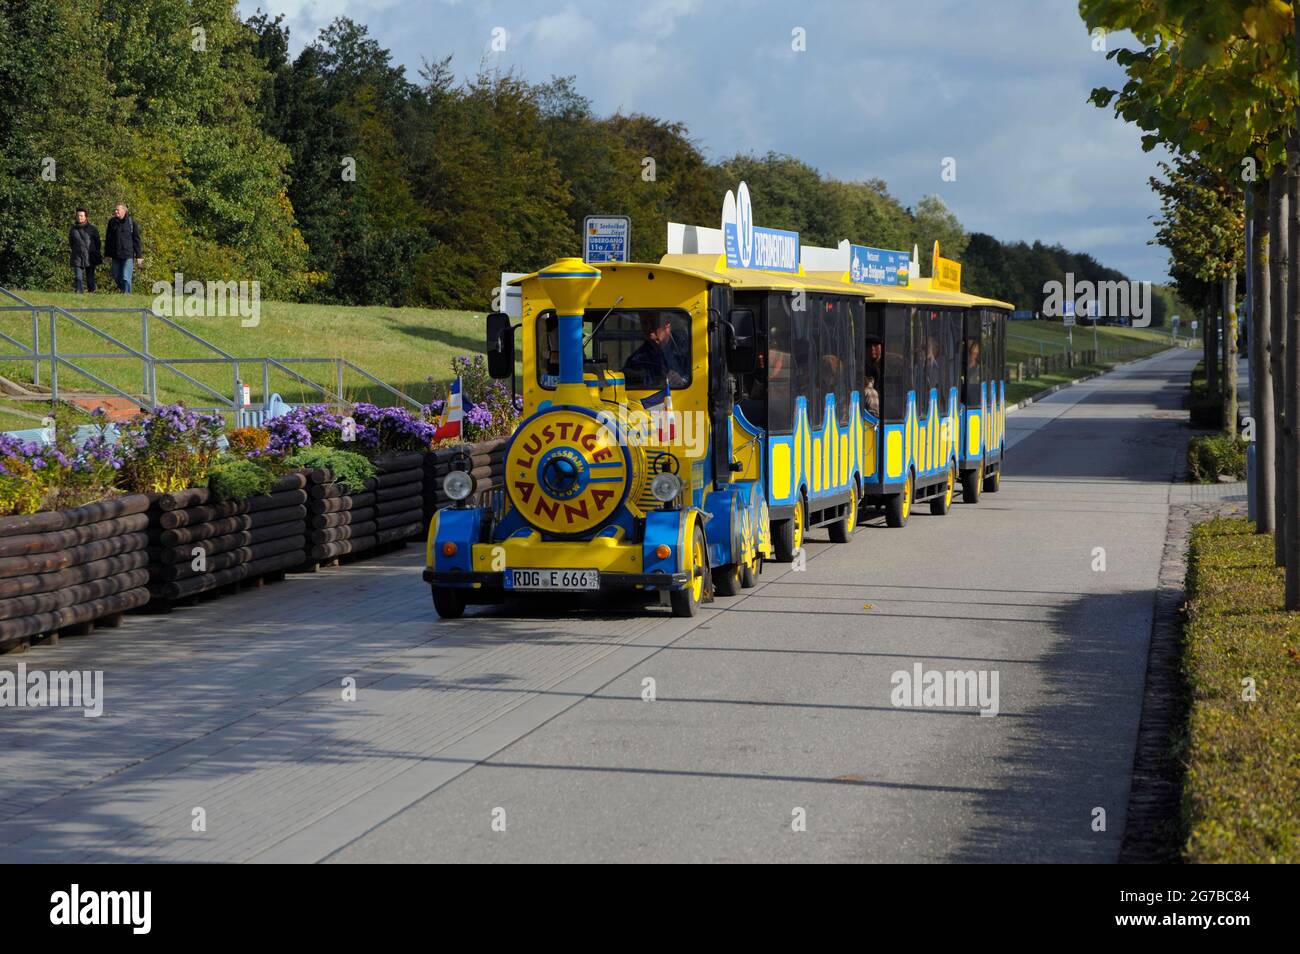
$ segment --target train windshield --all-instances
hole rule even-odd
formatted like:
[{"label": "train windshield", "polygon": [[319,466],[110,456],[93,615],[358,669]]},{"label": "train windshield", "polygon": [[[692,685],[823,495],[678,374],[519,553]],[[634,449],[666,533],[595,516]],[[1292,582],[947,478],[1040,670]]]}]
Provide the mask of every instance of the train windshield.
[{"label": "train windshield", "polygon": [[[597,309],[587,309],[584,315],[584,370],[589,371],[612,371],[624,373],[628,389],[659,391],[666,387],[683,388],[690,385],[692,365],[690,316],[681,309]],[[538,316],[538,381],[543,388],[554,389],[559,381],[558,319],[552,309]]]}]

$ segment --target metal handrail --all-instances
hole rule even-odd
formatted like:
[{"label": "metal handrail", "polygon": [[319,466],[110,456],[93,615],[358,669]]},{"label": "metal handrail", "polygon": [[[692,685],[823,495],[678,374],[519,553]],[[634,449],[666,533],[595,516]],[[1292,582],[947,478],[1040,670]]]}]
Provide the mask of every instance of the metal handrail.
[{"label": "metal handrail", "polygon": [[[20,355],[3,357],[32,362],[34,383],[40,385],[39,370],[43,363],[49,363],[51,382],[51,399],[58,401],[58,369],[62,365],[142,408],[158,405],[157,370],[160,365],[219,402],[212,407],[195,410],[238,411],[242,408],[240,365],[262,365],[262,400],[270,399],[270,372],[273,368],[320,394],[324,401],[342,405],[351,404],[343,395],[345,374],[348,370],[419,410],[424,404],[345,358],[305,357],[237,357],[176,322],[149,309],[121,308],[78,308],[81,314],[140,314],[142,347],[137,349],[59,305],[37,305],[0,286],[0,292],[19,304],[0,306],[0,312],[30,312],[33,336],[31,347],[0,330],[0,339],[19,349]],[[75,362],[87,359],[124,359],[141,361],[144,386],[142,399],[111,384]],[[161,357],[150,350],[150,320],[178,332],[214,354],[210,357]],[[113,352],[59,352],[57,345],[57,319],[63,317],[121,350]],[[176,366],[222,363],[231,367],[233,397],[229,397]],[[333,390],[292,369],[289,364],[333,364],[335,385]],[[40,315],[49,314],[49,351],[40,348]]]}]

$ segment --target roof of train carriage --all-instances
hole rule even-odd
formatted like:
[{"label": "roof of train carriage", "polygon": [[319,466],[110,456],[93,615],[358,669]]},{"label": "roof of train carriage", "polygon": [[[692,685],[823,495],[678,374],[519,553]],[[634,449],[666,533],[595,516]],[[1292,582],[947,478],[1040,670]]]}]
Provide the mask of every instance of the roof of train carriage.
[{"label": "roof of train carriage", "polygon": [[860,286],[846,287],[840,282],[823,273],[811,273],[801,274],[767,271],[755,269],[728,269],[725,264],[725,256],[705,253],[689,253],[685,254],[665,254],[661,260],[661,266],[688,270],[724,280],[736,290],[809,290],[843,294],[864,292]]},{"label": "roof of train carriage", "polygon": [[[684,275],[717,283],[730,284],[731,280],[728,276],[705,270],[671,264],[628,262],[604,262],[602,263],[587,263],[600,270],[615,272],[621,269],[651,268],[656,270]],[[526,274],[509,281],[508,285],[519,285],[531,279],[537,278],[541,270]]]},{"label": "roof of train carriage", "polygon": [[871,300],[895,303],[920,304],[946,304],[964,307],[979,306],[1009,310],[1014,310],[1014,305],[1006,302],[965,293],[930,289],[930,278],[918,278],[913,285],[905,286],[876,285],[866,286],[850,282],[847,273],[827,272],[810,273],[821,279],[848,285],[865,292]]}]

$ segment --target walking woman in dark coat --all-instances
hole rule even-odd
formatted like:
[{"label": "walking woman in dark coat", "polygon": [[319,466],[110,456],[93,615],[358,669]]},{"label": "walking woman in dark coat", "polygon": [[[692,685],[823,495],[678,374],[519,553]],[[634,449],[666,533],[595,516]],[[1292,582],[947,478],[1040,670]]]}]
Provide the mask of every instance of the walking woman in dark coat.
[{"label": "walking woman in dark coat", "polygon": [[76,220],[69,233],[70,253],[70,262],[74,275],[74,290],[78,293],[96,291],[95,270],[102,262],[101,240],[98,230],[88,219],[87,211],[83,208],[78,208],[76,212]]}]

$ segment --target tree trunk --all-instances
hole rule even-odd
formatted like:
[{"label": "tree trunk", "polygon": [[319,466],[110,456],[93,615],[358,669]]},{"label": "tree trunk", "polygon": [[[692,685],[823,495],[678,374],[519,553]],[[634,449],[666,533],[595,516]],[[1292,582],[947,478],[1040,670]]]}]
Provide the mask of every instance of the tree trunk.
[{"label": "tree trunk", "polygon": [[1215,296],[1211,294],[1207,303],[1203,324],[1203,353],[1206,369],[1207,392],[1212,396],[1221,397],[1221,387],[1219,375],[1218,332],[1218,306],[1215,300]]},{"label": "tree trunk", "polygon": [[1282,566],[1285,561],[1285,452],[1283,439],[1285,400],[1285,383],[1283,361],[1285,349],[1285,317],[1287,305],[1289,278],[1289,199],[1287,192],[1285,168],[1280,165],[1273,169],[1270,176],[1271,242],[1272,251],[1270,256],[1271,292],[1269,323],[1270,330],[1268,351],[1274,410],[1275,451],[1274,456],[1274,493],[1275,565]]},{"label": "tree trunk", "polygon": [[1224,313],[1223,333],[1222,337],[1223,363],[1224,426],[1226,434],[1235,437],[1238,432],[1237,314],[1236,310],[1237,274],[1235,267],[1223,282]]},{"label": "tree trunk", "polygon": [[1274,529],[1274,424],[1273,395],[1268,359],[1270,286],[1269,282],[1270,226],[1269,190],[1264,182],[1257,182],[1254,188],[1253,214],[1252,295],[1249,317],[1250,325],[1249,344],[1252,356],[1251,388],[1255,457],[1254,483],[1256,504],[1256,533],[1271,533]]},{"label": "tree trunk", "polygon": [[[1280,489],[1285,495],[1285,538],[1284,549],[1285,581],[1285,605],[1288,610],[1300,610],[1300,443],[1297,432],[1300,421],[1300,255],[1293,249],[1290,257],[1289,278],[1291,291],[1286,312],[1286,349],[1284,355],[1285,379],[1285,407],[1283,439],[1285,446],[1285,480]],[[1290,235],[1300,237],[1300,142],[1293,136],[1288,144],[1289,213]],[[1296,41],[1300,50],[1300,36]]]}]

